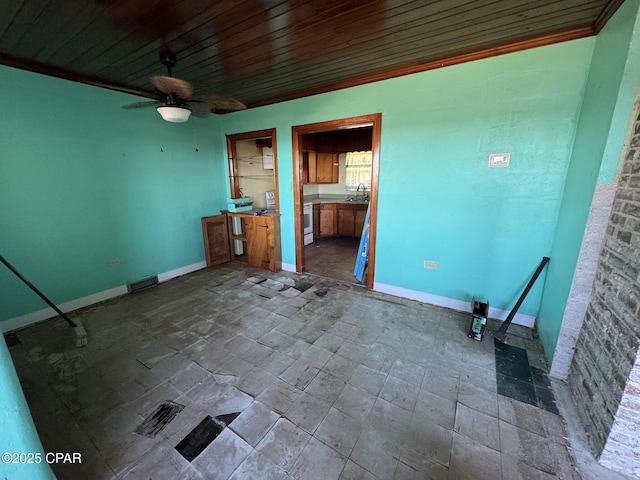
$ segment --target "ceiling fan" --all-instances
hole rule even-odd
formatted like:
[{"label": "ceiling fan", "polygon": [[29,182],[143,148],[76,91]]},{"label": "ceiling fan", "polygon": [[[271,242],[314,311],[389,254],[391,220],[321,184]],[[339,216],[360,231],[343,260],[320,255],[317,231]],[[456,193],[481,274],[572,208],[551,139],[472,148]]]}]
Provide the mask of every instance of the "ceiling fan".
[{"label": "ceiling fan", "polygon": [[164,120],[175,123],[187,122],[192,112],[196,117],[203,117],[213,113],[223,113],[247,109],[245,105],[239,101],[225,96],[214,94],[194,96],[191,84],[184,80],[172,76],[172,69],[177,63],[174,55],[169,53],[163,53],[160,58],[167,69],[167,76],[156,75],[150,78],[158,93],[158,99],[154,101],[145,101],[126,105],[122,108],[129,109],[142,108],[155,106],[158,112]]}]

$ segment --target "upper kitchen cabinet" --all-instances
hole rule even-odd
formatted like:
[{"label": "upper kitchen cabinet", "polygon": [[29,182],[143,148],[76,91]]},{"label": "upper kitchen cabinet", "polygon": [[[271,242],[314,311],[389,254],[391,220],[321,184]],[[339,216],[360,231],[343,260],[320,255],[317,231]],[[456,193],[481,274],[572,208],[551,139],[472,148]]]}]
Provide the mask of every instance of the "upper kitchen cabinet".
[{"label": "upper kitchen cabinet", "polygon": [[371,150],[372,142],[371,127],[337,130],[302,135],[302,149],[303,153],[302,166],[303,184],[339,184],[339,154],[348,152],[363,151]]},{"label": "upper kitchen cabinet", "polygon": [[312,151],[305,151],[303,154],[303,183],[308,184],[337,184],[339,181],[339,161],[337,153],[324,153]]}]

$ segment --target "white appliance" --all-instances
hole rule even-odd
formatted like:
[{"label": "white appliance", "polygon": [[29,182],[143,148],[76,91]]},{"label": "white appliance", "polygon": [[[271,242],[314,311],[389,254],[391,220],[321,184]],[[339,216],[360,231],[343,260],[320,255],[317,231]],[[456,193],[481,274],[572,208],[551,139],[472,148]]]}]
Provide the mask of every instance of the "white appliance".
[{"label": "white appliance", "polygon": [[304,221],[304,246],[313,243],[313,203],[305,203],[303,211]]},{"label": "white appliance", "polygon": [[266,197],[266,208],[269,210],[274,210],[276,209],[275,200],[275,191],[268,191],[265,193]]},{"label": "white appliance", "polygon": [[[233,235],[242,235],[242,219],[237,216],[232,216],[232,231]],[[244,254],[244,246],[242,240],[233,240],[234,248],[234,253],[238,256]]]}]

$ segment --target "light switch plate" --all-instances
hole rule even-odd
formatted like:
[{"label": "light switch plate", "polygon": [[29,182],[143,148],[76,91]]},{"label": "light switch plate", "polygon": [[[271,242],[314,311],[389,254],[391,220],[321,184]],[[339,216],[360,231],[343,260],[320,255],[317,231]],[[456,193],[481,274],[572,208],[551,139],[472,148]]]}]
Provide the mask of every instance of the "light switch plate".
[{"label": "light switch plate", "polygon": [[510,153],[496,153],[490,155],[489,160],[489,167],[499,167],[501,168],[508,167],[510,162]]}]

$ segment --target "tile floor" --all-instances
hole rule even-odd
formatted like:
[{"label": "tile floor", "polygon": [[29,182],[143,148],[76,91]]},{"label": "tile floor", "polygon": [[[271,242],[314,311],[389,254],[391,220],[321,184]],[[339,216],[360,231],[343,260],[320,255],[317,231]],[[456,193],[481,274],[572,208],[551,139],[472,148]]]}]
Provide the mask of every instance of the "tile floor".
[{"label": "tile floor", "polygon": [[[305,270],[312,274],[332,278],[350,283],[358,283],[353,274],[359,246],[360,238],[332,238],[318,239],[304,248],[305,262]],[[361,283],[366,284],[366,276]]]},{"label": "tile floor", "polygon": [[[69,328],[60,318],[17,332],[10,350],[46,451],[82,452],[82,465],[60,465],[53,468],[59,479],[434,479],[580,479],[570,456],[562,418],[546,409],[498,394],[494,343],[490,337],[481,342],[467,338],[469,315],[373,292],[358,286],[314,276],[267,272],[229,264],[197,272],[78,312],[89,335],[88,346],[76,350]],[[528,349],[529,365],[540,370],[547,368],[532,331],[513,325],[511,345]],[[157,419],[156,436],[139,434]]]}]

